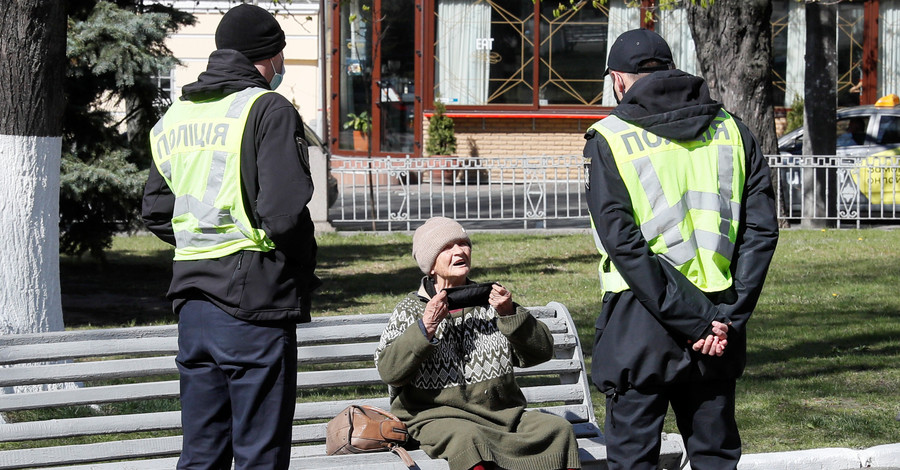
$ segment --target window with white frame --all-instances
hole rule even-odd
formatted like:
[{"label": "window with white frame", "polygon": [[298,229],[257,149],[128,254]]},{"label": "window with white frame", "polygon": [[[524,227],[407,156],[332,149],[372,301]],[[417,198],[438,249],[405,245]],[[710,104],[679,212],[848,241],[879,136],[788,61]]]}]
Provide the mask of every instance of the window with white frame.
[{"label": "window with white frame", "polygon": [[157,96],[154,101],[154,105],[161,108],[166,108],[170,106],[175,98],[174,93],[174,69],[170,69],[166,71],[161,71],[156,75],[151,76],[152,82],[156,84]]}]

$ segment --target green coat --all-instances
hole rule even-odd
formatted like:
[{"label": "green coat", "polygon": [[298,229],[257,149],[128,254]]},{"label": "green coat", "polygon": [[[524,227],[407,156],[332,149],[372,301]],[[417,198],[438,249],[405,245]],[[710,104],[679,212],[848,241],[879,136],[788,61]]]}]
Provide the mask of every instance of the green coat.
[{"label": "green coat", "polygon": [[525,412],[526,400],[514,379],[513,366],[528,367],[547,361],[552,357],[553,338],[547,326],[538,321],[524,308],[517,306],[515,314],[502,317],[490,306],[468,308],[454,312],[439,325],[433,340],[429,342],[419,326],[428,299],[423,287],[416,293],[411,293],[397,305],[376,349],[375,362],[382,379],[393,387],[391,411],[407,424],[411,435],[431,457],[448,459],[451,470],[467,470],[481,461],[491,461],[504,468],[528,470],[549,470],[580,467],[576,440],[570,423],[562,418],[536,411]]}]

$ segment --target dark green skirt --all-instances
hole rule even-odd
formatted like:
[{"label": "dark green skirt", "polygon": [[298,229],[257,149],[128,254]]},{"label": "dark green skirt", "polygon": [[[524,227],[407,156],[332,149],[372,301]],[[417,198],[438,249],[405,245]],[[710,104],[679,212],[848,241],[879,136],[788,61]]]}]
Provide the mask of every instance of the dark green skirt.
[{"label": "dark green skirt", "polygon": [[421,448],[431,457],[448,459],[450,470],[468,470],[481,461],[493,462],[501,468],[519,470],[554,470],[580,467],[577,444],[571,424],[563,418],[538,411],[526,411],[513,431],[483,425],[461,418],[439,418],[422,423],[410,429],[411,436],[420,442]]}]

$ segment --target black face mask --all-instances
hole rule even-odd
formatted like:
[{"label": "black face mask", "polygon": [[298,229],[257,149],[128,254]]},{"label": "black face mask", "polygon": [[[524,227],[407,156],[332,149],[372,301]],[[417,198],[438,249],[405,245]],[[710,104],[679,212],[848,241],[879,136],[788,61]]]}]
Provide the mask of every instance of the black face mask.
[{"label": "black face mask", "polygon": [[[488,305],[489,296],[492,290],[493,282],[487,282],[485,283],[472,283],[454,287],[450,287],[443,289],[447,294],[448,309],[453,310],[470,307]],[[425,289],[428,294],[433,297],[437,293],[433,282],[430,278],[425,281]]]}]

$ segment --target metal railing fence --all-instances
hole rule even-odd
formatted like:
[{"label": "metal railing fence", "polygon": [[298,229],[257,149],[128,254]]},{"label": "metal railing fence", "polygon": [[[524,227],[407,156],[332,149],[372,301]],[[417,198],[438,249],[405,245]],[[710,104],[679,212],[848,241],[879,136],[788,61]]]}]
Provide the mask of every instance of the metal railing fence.
[{"label": "metal railing fence", "polygon": [[411,230],[432,216],[444,216],[471,223],[466,225],[478,228],[566,228],[585,227],[588,222],[587,204],[584,197],[582,156],[578,155],[542,156],[471,158],[455,157],[399,158],[351,158],[331,157],[331,173],[338,181],[339,195],[329,214],[332,224],[339,228],[371,230]]},{"label": "metal railing fence", "polygon": [[894,155],[852,156],[784,155],[768,156],[769,165],[774,175],[775,187],[779,202],[778,216],[791,222],[830,221],[839,227],[849,225],[859,228],[864,224],[896,223],[900,218],[900,207],[897,200],[900,195],[900,156]]},{"label": "metal railing fence", "polygon": [[[584,164],[582,155],[537,155],[533,156],[468,158],[459,157],[395,158],[363,158],[331,157],[331,172],[338,185],[338,198],[329,211],[330,222],[338,229],[351,230],[411,231],[431,216],[444,216],[467,222],[467,227],[482,229],[537,228],[586,228],[590,226],[587,204],[584,194]],[[777,207],[778,217],[793,223],[821,220],[831,221],[839,226],[897,222],[900,216],[894,195],[900,193],[900,156],[864,157],[771,155],[767,157],[772,172],[779,203]]]}]

